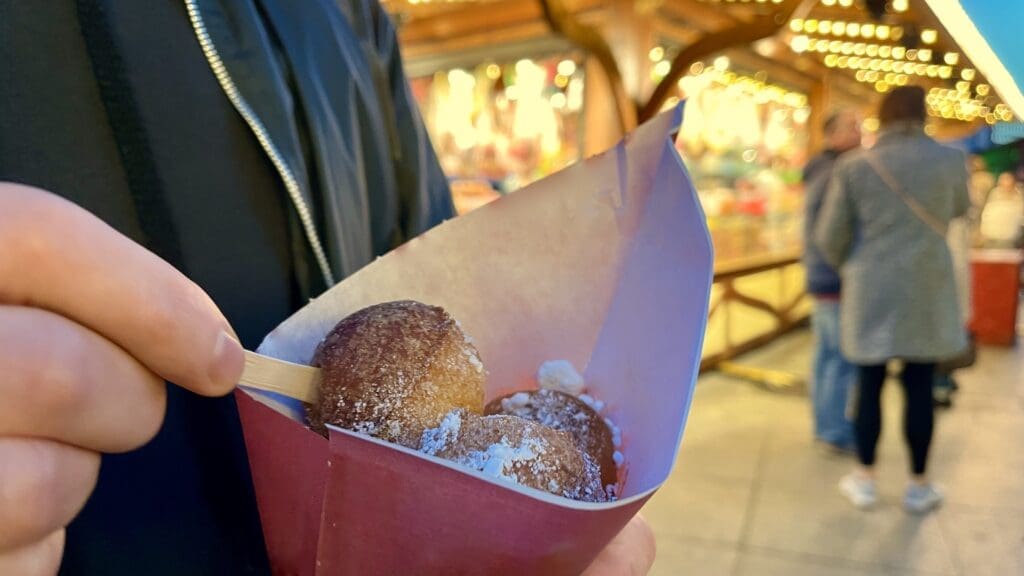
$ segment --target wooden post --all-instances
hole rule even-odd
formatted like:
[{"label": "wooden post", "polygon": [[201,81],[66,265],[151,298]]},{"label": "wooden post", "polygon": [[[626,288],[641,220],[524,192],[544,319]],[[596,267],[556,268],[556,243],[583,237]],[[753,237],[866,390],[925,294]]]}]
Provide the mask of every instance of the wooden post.
[{"label": "wooden post", "polygon": [[814,83],[810,91],[809,98],[810,113],[807,125],[809,131],[808,138],[808,151],[811,156],[822,150],[824,141],[823,128],[824,120],[830,112],[830,88],[829,83],[831,72],[826,72],[824,76]]}]

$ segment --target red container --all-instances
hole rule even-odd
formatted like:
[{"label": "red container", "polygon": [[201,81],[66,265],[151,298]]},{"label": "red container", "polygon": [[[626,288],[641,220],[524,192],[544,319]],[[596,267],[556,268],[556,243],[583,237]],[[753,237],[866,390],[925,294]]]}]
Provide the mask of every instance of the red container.
[{"label": "red container", "polygon": [[1020,250],[978,250],[971,253],[972,279],[973,316],[971,328],[979,344],[1010,346],[1014,344],[1016,337],[1017,315],[1019,304],[1021,266],[1024,259]]},{"label": "red container", "polygon": [[582,369],[588,392],[606,403],[605,413],[621,428],[625,462],[621,498],[608,504],[578,502],[485,476],[455,464],[351,432],[332,430],[328,441],[304,427],[302,408],[282,398],[245,390],[236,393],[270,561],[276,574],[445,574],[579,574],[668,477],[679,445],[699,367],[712,273],[711,246],[700,205],[670,138],[682,118],[676,109],[649,122],[619,146],[428,232],[370,265],[304,307],[265,338],[260,353],[305,364],[324,335],[343,317],[373,303],[409,298],[445,307],[474,339],[488,372],[486,399],[535,386],[533,376],[543,361],[566,358]]}]

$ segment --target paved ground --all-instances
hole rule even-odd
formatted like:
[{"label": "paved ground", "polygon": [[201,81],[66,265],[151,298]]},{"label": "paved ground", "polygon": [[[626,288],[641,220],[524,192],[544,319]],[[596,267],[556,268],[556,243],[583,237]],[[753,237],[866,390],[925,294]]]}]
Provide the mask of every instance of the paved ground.
[{"label": "paved ground", "polygon": [[[907,473],[907,461],[900,428],[902,398],[897,381],[888,382],[884,401],[885,421],[879,460],[881,505],[868,513],[855,510],[836,491],[837,480],[852,467],[852,460],[823,454],[811,442],[810,408],[806,397],[768,392],[742,381],[714,373],[701,378],[676,467],[670,479],[643,509],[658,537],[658,556],[653,575],[813,576],[919,575],[1024,576],[1024,345],[1014,349],[981,349],[978,365],[958,375],[962,387],[953,409],[939,413],[931,467],[932,476],[947,489],[947,504],[940,510],[924,518],[904,514],[900,504]],[[740,360],[745,363],[808,374],[811,339],[807,332],[798,332]]]}]

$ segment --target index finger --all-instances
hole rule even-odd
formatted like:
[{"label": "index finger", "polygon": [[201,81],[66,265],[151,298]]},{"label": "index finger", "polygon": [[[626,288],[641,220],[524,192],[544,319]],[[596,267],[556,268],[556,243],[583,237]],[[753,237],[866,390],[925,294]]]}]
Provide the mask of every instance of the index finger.
[{"label": "index finger", "polygon": [[209,297],[200,288],[166,262],[118,232],[87,211],[57,196],[26,186],[0,183],[0,303],[38,307],[66,316],[113,341],[162,378],[201,394],[216,395],[227,393],[236,384],[245,363],[242,348],[232,336],[231,327]]}]

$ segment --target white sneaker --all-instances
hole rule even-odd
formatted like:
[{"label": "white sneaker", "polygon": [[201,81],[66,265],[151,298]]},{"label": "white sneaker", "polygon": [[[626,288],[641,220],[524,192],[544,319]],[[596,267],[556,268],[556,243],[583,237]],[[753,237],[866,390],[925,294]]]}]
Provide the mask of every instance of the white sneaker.
[{"label": "white sneaker", "polygon": [[912,484],[907,487],[904,498],[904,507],[908,512],[921,514],[926,513],[940,506],[944,499],[944,495],[941,489],[932,484],[922,485]]},{"label": "white sneaker", "polygon": [[856,473],[849,473],[840,480],[839,487],[840,492],[848,499],[859,509],[868,509],[877,503],[877,495],[874,480],[866,478]]}]

